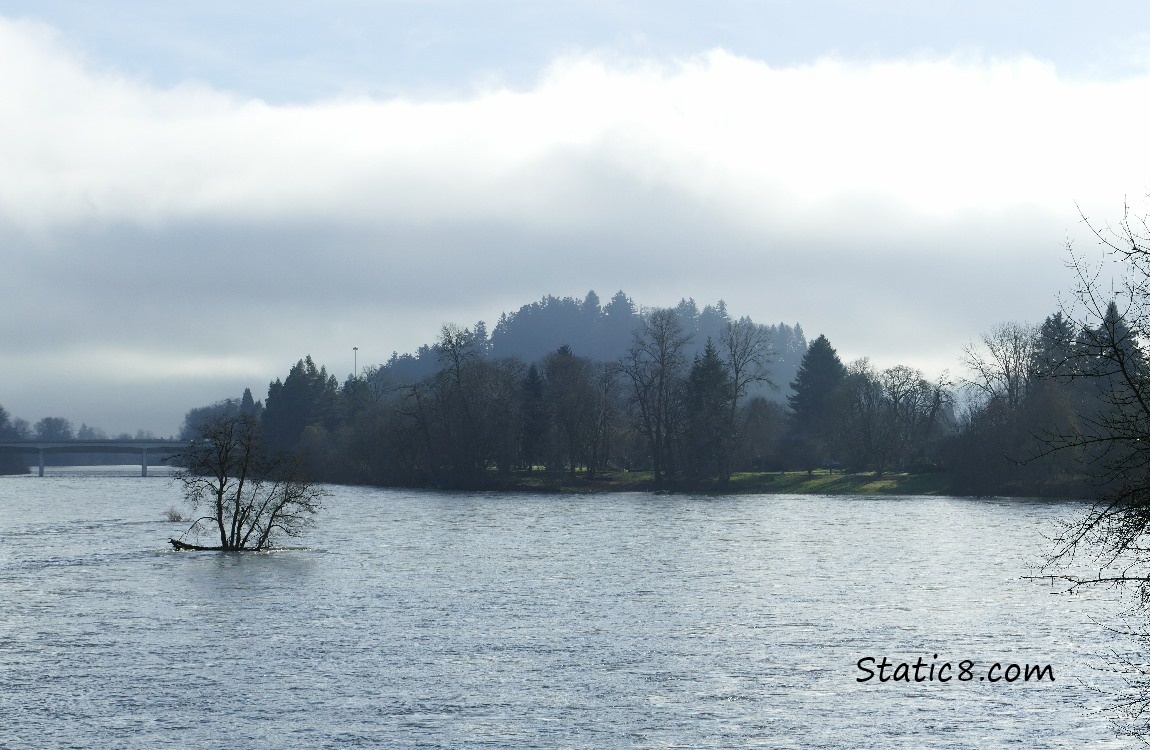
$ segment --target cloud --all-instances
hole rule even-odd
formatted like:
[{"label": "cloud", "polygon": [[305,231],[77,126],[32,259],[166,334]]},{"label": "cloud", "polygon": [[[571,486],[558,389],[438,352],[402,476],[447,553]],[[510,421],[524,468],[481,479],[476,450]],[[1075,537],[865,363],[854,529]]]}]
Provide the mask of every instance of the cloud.
[{"label": "cloud", "polygon": [[[87,378],[113,393],[125,382],[195,382],[200,395],[214,382],[226,397],[243,381],[257,391],[306,353],[337,363],[356,345],[362,365],[428,341],[445,319],[471,324],[547,294],[612,293],[620,287],[645,304],[673,304],[682,296],[727,300],[733,312],[768,321],[801,321],[810,333],[826,332],[846,356],[870,355],[878,364],[938,362],[996,320],[1044,316],[1062,282],[1058,249],[1078,221],[1074,202],[1103,213],[1144,192],[1150,157],[1142,133],[1150,77],[1105,83],[1067,80],[1036,59],[929,58],[859,63],[830,59],[784,68],[717,50],[678,60],[635,59],[590,52],[557,59],[527,88],[492,87],[451,99],[351,98],[278,106],[195,84],[161,88],[84,59],[46,26],[0,19],[0,289],[6,312],[0,330],[14,372],[0,401],[17,414],[47,400]],[[159,424],[139,424],[167,435],[191,403],[175,403]],[[83,377],[67,369],[85,361]]]},{"label": "cloud", "polygon": [[558,229],[612,214],[594,174],[610,173],[641,186],[667,188],[714,205],[752,228],[854,193],[880,197],[903,209],[935,216],[1027,204],[1062,209],[1071,196],[1113,191],[1150,165],[1137,147],[1150,77],[1106,84],[1064,82],[1051,66],[1026,58],[1003,61],[940,59],[852,64],[830,60],[781,70],[718,50],[678,62],[657,63],[590,54],[556,61],[529,91],[495,89],[454,101],[336,100],[301,106],[275,106],[192,85],[161,89],[86,64],[41,26],[0,21],[0,108],[8,131],[0,146],[0,216],[25,229],[95,221],[152,224],[186,220],[416,222],[471,220],[536,224]]}]

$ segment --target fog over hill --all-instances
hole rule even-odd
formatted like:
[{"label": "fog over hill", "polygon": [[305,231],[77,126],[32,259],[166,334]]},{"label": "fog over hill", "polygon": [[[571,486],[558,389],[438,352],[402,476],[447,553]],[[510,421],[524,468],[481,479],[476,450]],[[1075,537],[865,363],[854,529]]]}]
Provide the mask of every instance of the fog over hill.
[{"label": "fog over hill", "polygon": [[[638,304],[621,289],[604,305],[595,291],[589,291],[583,299],[547,295],[512,312],[503,312],[490,332],[484,320],[467,327],[481,343],[483,355],[490,360],[515,359],[529,365],[565,346],[577,355],[601,362],[616,362],[625,356],[643,322],[644,315],[653,309]],[[90,425],[75,419],[61,407],[50,415],[5,413],[5,420],[0,425],[1,437],[34,437],[49,429],[51,439],[145,436],[167,437],[176,435],[175,429],[161,435],[142,427],[131,433],[106,431],[103,425]],[[799,323],[766,325],[772,343],[769,368],[770,384],[757,384],[756,395],[783,401],[808,343]],[[718,342],[724,326],[741,316],[731,316],[723,300],[699,307],[693,298],[683,298],[674,308],[684,331],[692,337],[685,349],[688,359],[702,352],[708,340]],[[394,353],[386,363],[360,362],[361,372],[387,383],[415,382],[436,373],[441,364],[435,342],[427,342],[410,353]],[[172,393],[173,402],[197,407],[196,398],[208,401],[238,398],[239,393],[224,392],[202,396]],[[268,387],[255,381],[246,386],[257,399],[267,394]],[[284,361],[282,369],[285,374],[292,364]],[[340,368],[332,366],[331,374]]]},{"label": "fog over hill", "polygon": [[[493,360],[513,358],[526,363],[537,362],[565,345],[575,354],[600,362],[616,362],[626,355],[649,309],[635,303],[622,289],[605,304],[593,289],[584,298],[545,296],[510,313],[503,313],[490,333],[484,320],[469,328],[481,342],[485,356]],[[776,387],[761,387],[761,395],[776,400],[784,398],[808,344],[800,323],[766,325],[772,342],[769,369],[770,380]],[[731,316],[723,300],[699,308],[694,299],[684,298],[674,308],[683,330],[692,338],[685,348],[688,358],[701,354],[709,340],[717,344],[726,325],[741,316]],[[394,354],[375,374],[400,382],[414,382],[433,374],[441,364],[434,344],[425,344],[412,353]]]}]

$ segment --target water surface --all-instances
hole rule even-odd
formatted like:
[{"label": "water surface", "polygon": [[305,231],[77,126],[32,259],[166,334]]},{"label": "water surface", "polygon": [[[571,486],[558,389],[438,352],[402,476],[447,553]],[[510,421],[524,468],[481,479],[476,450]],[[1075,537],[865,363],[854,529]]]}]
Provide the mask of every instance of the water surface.
[{"label": "water surface", "polygon": [[[317,527],[292,548],[265,554],[174,553],[165,541],[184,530],[164,517],[180,496],[170,479],[125,471],[56,471],[45,477],[0,478],[0,746],[152,748],[178,740],[186,747],[600,748],[1123,747],[1102,711],[1120,685],[1105,669],[1110,650],[1130,651],[1130,641],[1101,627],[1121,610],[1110,591],[1061,596],[1050,585],[1024,580],[1050,547],[1044,536],[1077,506],[1010,500],[764,496],[702,497],[625,494],[566,496],[437,493],[333,487]],[[857,682],[860,657],[931,661],[974,660],[976,676],[994,662],[1053,664],[1055,682]]]}]

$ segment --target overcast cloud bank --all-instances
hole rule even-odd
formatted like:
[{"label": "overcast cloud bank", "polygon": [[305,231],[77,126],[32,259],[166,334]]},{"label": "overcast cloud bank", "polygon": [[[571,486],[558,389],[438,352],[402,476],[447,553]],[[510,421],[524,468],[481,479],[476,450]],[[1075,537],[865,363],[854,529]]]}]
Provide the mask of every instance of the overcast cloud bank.
[{"label": "overcast cloud bank", "polygon": [[349,98],[277,106],[197,84],[160,88],[82,57],[48,27],[0,19],[0,236],[5,272],[0,279],[6,314],[0,327],[10,371],[0,404],[30,420],[50,413],[119,430],[174,432],[186,408],[252,388],[257,394],[307,352],[337,373],[350,372],[352,345],[365,365],[428,342],[445,319],[468,325],[540,297],[624,290],[645,305],[726,299],[732,312],[764,322],[799,321],[811,336],[826,333],[843,354],[937,370],[956,366],[960,345],[1002,319],[1042,319],[1068,284],[1060,248],[1081,233],[1076,204],[1102,222],[1145,192],[1150,154],[1139,131],[1150,99],[1150,76],[1106,82],[1063,79],[1052,65],[1029,58],[938,57],[854,64],[831,58],[783,68],[716,50],[676,60],[593,53],[559,57],[526,88],[490,87],[455,99]]}]

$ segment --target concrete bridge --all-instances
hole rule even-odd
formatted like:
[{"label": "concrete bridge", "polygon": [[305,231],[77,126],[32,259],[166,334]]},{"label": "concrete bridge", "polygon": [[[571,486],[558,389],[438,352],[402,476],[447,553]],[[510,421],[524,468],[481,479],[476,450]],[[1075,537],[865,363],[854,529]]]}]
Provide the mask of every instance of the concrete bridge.
[{"label": "concrete bridge", "polygon": [[68,454],[101,453],[139,455],[142,476],[147,476],[149,455],[150,450],[153,456],[168,457],[191,446],[189,441],[146,439],[112,440],[95,440],[43,441],[32,440],[14,441],[0,441],[0,451],[10,451],[26,453],[37,453],[39,457],[39,476],[44,477],[44,454]]}]

